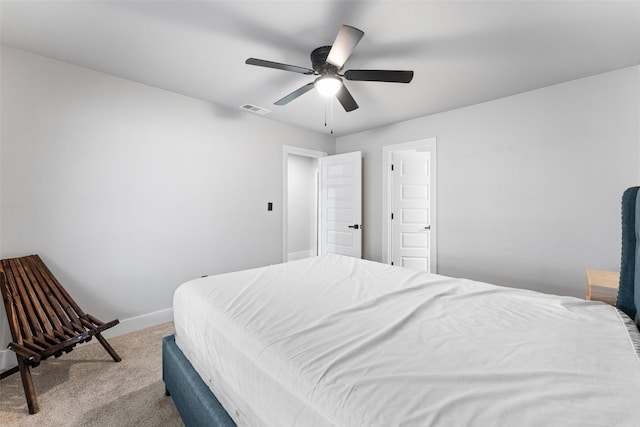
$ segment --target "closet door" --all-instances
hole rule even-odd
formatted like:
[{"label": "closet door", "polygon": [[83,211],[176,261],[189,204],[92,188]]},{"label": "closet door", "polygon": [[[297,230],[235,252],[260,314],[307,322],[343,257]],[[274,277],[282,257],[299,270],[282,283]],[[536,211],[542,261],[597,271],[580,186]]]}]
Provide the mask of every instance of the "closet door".
[{"label": "closet door", "polygon": [[430,153],[413,150],[393,152],[393,167],[391,183],[391,208],[392,216],[391,225],[392,255],[391,262],[396,265],[421,271],[430,272],[431,227],[430,208]]}]

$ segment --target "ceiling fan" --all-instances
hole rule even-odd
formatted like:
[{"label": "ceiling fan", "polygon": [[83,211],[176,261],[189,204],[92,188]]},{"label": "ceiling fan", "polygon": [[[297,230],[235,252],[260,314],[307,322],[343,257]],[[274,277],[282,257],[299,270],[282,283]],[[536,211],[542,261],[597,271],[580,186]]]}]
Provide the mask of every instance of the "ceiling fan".
[{"label": "ceiling fan", "polygon": [[315,49],[311,52],[312,69],[254,58],[250,58],[245,61],[246,64],[271,68],[309,75],[316,75],[320,77],[292,92],[274,103],[276,105],[285,105],[311,90],[315,87],[322,95],[329,96],[335,95],[345,110],[349,112],[357,109],[358,105],[344,84],[343,79],[355,81],[372,81],[402,83],[409,83],[413,77],[413,71],[383,70],[347,70],[343,75],[339,73],[355,47],[363,36],[364,32],[354,27],[342,25],[332,46],[322,46]]}]

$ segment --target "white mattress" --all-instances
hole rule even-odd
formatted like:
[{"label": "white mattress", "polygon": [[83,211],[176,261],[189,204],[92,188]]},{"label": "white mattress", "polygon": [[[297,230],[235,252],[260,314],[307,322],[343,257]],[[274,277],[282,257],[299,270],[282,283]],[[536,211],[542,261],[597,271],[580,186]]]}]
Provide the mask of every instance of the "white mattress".
[{"label": "white mattress", "polygon": [[177,343],[238,425],[265,426],[489,426],[640,426],[640,362],[618,311],[605,304],[429,274],[336,255],[326,256],[193,280],[178,287],[173,300]]}]

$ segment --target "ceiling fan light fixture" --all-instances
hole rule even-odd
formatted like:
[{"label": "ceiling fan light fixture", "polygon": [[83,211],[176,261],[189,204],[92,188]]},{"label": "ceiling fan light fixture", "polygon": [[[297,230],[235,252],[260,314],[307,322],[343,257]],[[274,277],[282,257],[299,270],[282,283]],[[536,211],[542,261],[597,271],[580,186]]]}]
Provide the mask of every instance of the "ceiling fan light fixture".
[{"label": "ceiling fan light fixture", "polygon": [[323,96],[328,97],[335,96],[342,87],[342,83],[341,79],[335,76],[322,76],[315,80],[315,86],[319,93]]}]

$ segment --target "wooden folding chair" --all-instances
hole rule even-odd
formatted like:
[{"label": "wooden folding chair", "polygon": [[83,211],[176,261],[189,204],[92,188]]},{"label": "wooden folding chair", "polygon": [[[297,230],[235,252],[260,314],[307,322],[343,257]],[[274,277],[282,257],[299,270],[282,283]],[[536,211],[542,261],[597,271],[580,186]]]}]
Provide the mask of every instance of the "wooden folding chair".
[{"label": "wooden folding chair", "polygon": [[23,257],[1,260],[0,285],[13,342],[8,346],[17,356],[18,366],[0,373],[0,380],[15,373],[20,373],[30,414],[38,413],[39,407],[31,375],[30,368],[38,366],[40,362],[51,356],[58,357],[74,348],[77,344],[89,341],[94,335],[116,363],[122,360],[100,332],[119,324],[117,319],[107,323],[102,322],[89,314],[84,313],[46,266],[37,254]]}]

